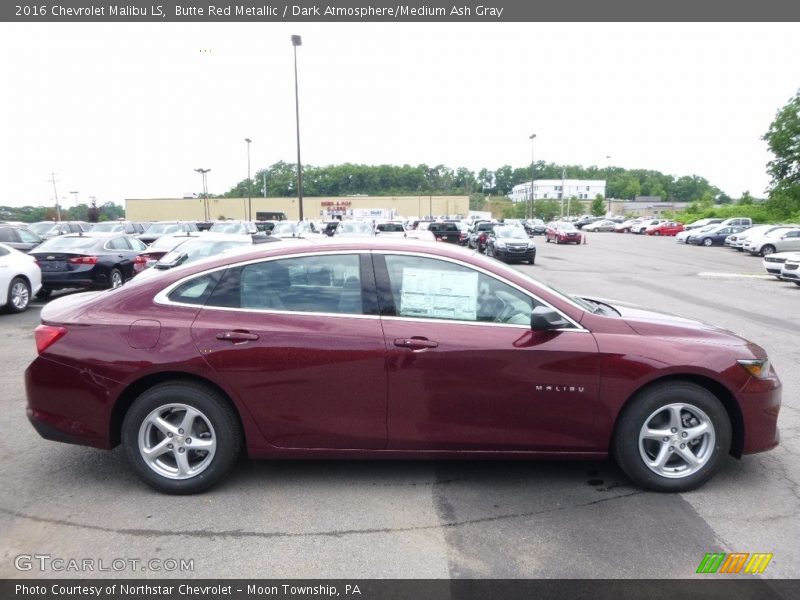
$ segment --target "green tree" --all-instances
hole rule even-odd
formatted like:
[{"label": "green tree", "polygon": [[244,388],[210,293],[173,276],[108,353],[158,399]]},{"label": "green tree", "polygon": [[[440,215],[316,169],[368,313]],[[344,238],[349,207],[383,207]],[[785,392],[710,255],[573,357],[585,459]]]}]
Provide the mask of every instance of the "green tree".
[{"label": "green tree", "polygon": [[605,215],[606,211],[606,207],[605,200],[601,193],[597,195],[591,204],[590,210],[592,215],[599,217]]},{"label": "green tree", "polygon": [[768,130],[763,137],[775,158],[767,163],[767,171],[771,178],[767,208],[781,219],[800,212],[800,90],[791,100],[778,111]]}]

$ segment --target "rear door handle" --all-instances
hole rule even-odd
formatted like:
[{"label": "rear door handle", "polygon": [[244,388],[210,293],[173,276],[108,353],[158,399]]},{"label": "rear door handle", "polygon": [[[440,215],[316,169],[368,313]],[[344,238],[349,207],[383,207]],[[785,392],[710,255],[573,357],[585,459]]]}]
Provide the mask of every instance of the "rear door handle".
[{"label": "rear door handle", "polygon": [[234,343],[241,343],[249,341],[254,341],[259,339],[258,335],[243,331],[226,331],[217,333],[216,336],[217,340],[228,341]]},{"label": "rear door handle", "polygon": [[395,346],[409,348],[413,350],[417,350],[429,348],[434,348],[438,347],[438,342],[419,337],[412,338],[397,338],[393,341]]}]

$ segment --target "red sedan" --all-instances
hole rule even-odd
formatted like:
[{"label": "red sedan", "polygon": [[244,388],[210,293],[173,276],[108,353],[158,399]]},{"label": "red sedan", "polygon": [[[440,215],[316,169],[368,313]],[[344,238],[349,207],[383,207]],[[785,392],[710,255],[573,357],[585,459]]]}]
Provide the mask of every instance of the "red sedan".
[{"label": "red sedan", "polygon": [[453,245],[370,238],[265,245],[197,262],[106,292],[90,292],[57,299],[43,308],[35,337],[39,355],[26,370],[27,415],[43,438],[109,449],[121,443],[133,469],[147,484],[168,493],[198,493],[223,479],[243,453],[254,458],[426,458],[505,457],[603,459],[611,454],[634,481],[647,489],[674,492],[692,489],[709,480],[730,453],[736,457],[776,447],[781,384],[761,347],[720,329],[689,320],[560,293],[499,262]]},{"label": "red sedan", "polygon": [[582,235],[572,222],[556,221],[548,224],[545,233],[545,242],[553,242],[557,244],[570,243],[581,244],[582,240]]},{"label": "red sedan", "polygon": [[683,231],[684,231],[684,227],[683,223],[671,221],[668,221],[649,227],[645,231],[645,235],[662,236],[674,236]]}]

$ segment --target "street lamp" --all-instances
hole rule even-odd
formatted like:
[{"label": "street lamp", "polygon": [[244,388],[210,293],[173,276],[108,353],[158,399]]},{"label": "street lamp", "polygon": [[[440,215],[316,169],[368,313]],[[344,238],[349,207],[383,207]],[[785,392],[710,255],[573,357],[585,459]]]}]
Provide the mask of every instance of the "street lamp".
[{"label": "street lamp", "polygon": [[531,141],[531,153],[532,158],[531,163],[531,185],[530,200],[529,213],[528,218],[533,218],[534,198],[534,183],[535,179],[534,174],[535,165],[534,158],[534,141],[536,137],[535,132],[528,137]]},{"label": "street lamp", "polygon": [[196,168],[195,171],[201,174],[202,181],[202,185],[204,201],[204,218],[206,221],[210,221],[210,214],[208,202],[207,181],[207,174],[212,169]]},{"label": "street lamp", "polygon": [[297,60],[296,47],[302,45],[301,35],[292,35],[291,39],[293,47],[294,57],[295,90],[296,108],[296,127],[297,149],[297,174],[298,196],[299,218],[302,221],[304,217],[303,212],[303,196],[302,173],[302,169],[300,147],[299,109],[298,79],[297,74]]},{"label": "street lamp", "polygon": [[249,137],[244,140],[247,144],[247,180],[248,202],[247,206],[246,215],[247,220],[252,220],[252,200],[251,196],[250,157],[250,145],[252,141]]},{"label": "street lamp", "polygon": [[606,170],[606,180],[605,193],[607,197],[608,203],[608,214],[611,215],[612,209],[612,205],[610,196],[608,196],[608,178],[610,166],[610,162],[611,156],[607,155],[606,158],[607,167]]}]

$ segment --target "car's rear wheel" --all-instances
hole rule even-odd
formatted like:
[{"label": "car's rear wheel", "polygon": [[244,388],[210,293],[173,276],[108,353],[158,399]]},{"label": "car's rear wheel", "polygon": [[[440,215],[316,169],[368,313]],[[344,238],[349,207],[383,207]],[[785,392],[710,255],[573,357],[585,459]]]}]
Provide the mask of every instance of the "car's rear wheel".
[{"label": "car's rear wheel", "polygon": [[760,253],[762,257],[767,256],[774,253],[776,250],[774,246],[769,244],[767,244],[762,248]]},{"label": "car's rear wheel", "polygon": [[624,410],[619,419],[612,444],[613,454],[621,468],[641,487],[651,490],[665,492],[682,492],[697,488],[711,478],[719,469],[730,448],[731,440],[731,424],[727,413],[719,399],[706,389],[696,384],[683,381],[671,381],[653,385],[636,396]]},{"label": "car's rear wheel", "polygon": [[110,287],[113,289],[120,287],[124,284],[124,277],[121,271],[117,268],[113,268],[110,273],[109,278]]},{"label": "car's rear wheel", "polygon": [[709,247],[713,245],[713,240],[710,238],[705,238],[702,243],[705,247]]},{"label": "car's rear wheel", "polygon": [[190,494],[204,491],[224,478],[233,467],[241,451],[242,437],[237,417],[227,400],[210,388],[190,381],[175,381],[160,384],[142,393],[134,402],[124,418],[122,429],[122,442],[127,456],[137,474],[148,484],[160,491],[173,494]]},{"label": "car's rear wheel", "polygon": [[655,231],[654,234],[655,236],[659,236],[661,235],[659,231]]},{"label": "car's rear wheel", "polygon": [[9,312],[16,313],[26,310],[30,302],[31,296],[31,291],[30,286],[24,278],[20,277],[15,277],[11,282],[9,286],[7,298],[6,308]]}]

